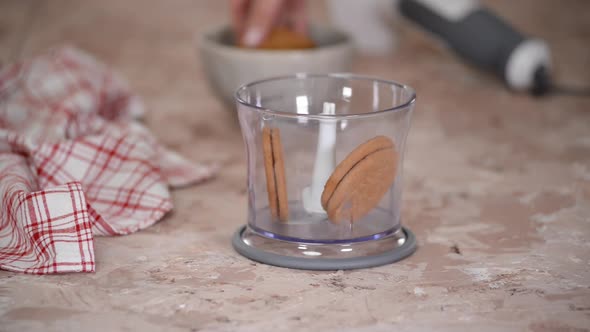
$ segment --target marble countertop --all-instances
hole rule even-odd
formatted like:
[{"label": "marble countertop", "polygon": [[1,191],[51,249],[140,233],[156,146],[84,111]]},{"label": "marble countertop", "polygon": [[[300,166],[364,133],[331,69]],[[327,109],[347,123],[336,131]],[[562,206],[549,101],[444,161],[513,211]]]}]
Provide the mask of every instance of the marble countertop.
[{"label": "marble countertop", "polygon": [[[590,316],[590,99],[557,96],[540,100],[509,92],[491,77],[472,69],[410,27],[399,24],[399,44],[394,56],[358,58],[354,72],[396,79],[417,88],[419,98],[408,142],[403,221],[417,236],[420,249],[410,258],[392,265],[358,271],[316,272],[290,270],[254,263],[232,251],[230,236],[246,220],[245,159],[240,132],[234,116],[211,94],[194,46],[194,31],[227,19],[227,1],[177,0],[75,1],[7,0],[0,2],[0,60],[4,62],[34,54],[60,43],[68,42],[92,53],[121,72],[146,102],[149,112],[146,123],[163,142],[194,160],[219,163],[223,166],[217,179],[198,186],[174,191],[175,211],[153,227],[130,236],[96,239],[97,273],[37,276],[0,272],[0,331],[127,331],[276,331],[470,331],[474,330],[589,331]],[[486,2],[524,31],[546,38],[554,51],[556,77],[574,84],[590,84],[590,2],[579,0],[501,0]],[[314,1],[314,18],[325,16],[325,7]]]}]

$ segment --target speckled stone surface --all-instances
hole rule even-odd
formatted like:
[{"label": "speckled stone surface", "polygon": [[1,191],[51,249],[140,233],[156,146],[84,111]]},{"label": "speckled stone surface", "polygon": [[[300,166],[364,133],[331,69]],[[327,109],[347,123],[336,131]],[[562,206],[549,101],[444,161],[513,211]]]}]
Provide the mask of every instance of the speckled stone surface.
[{"label": "speckled stone surface", "polygon": [[[135,90],[143,96],[150,111],[146,123],[166,145],[195,160],[221,163],[223,167],[217,180],[174,192],[175,211],[155,226],[130,236],[96,239],[97,273],[31,276],[0,271],[0,331],[296,331],[493,331],[587,331],[590,326],[590,99],[557,97],[540,100],[507,92],[497,81],[466,66],[411,28],[398,22],[399,42],[397,53],[389,57],[359,58],[354,72],[395,79],[416,87],[419,97],[408,145],[403,220],[416,234],[421,248],[410,258],[394,265],[352,272],[315,272],[288,270],[254,263],[236,254],[230,246],[231,234],[246,219],[245,156],[237,123],[229,111],[213,96],[204,78],[193,43],[195,31],[227,19],[226,1],[193,0],[57,1],[7,0],[0,2],[0,60],[4,62],[34,54],[66,41],[92,53],[127,76]],[[583,0],[500,0],[487,2],[525,31],[547,38],[553,48],[556,76],[567,82],[590,85],[590,2]],[[324,17],[326,9],[314,1],[314,17]]]}]

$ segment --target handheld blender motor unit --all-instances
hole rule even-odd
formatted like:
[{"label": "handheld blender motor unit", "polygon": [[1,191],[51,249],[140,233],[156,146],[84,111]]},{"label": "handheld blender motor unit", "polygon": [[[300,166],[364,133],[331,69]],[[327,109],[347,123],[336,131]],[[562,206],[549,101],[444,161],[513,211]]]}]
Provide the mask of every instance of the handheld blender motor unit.
[{"label": "handheld blender motor unit", "polygon": [[400,0],[399,9],[404,16],[441,39],[460,56],[477,66],[490,70],[503,79],[506,84],[511,88],[518,91],[528,91],[534,95],[545,95],[551,93],[562,93],[576,95],[590,95],[590,89],[557,86],[553,84],[550,76],[551,62],[550,52],[546,43],[539,39],[527,37],[517,31],[489,10],[479,5],[477,0]]}]

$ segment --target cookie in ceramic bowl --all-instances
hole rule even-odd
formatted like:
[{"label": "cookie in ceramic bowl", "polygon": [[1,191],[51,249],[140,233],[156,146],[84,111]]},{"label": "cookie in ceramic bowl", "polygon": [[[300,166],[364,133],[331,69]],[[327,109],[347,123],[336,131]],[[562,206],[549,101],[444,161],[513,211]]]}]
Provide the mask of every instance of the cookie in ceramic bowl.
[{"label": "cookie in ceramic bowl", "polygon": [[[301,40],[301,36],[285,38],[284,33],[279,31],[280,42],[276,36],[276,40],[267,48],[247,48],[237,45],[232,30],[229,26],[221,26],[204,32],[199,39],[199,54],[203,70],[214,92],[218,94],[227,105],[233,105],[235,92],[241,85],[271,77],[281,76],[302,73],[339,73],[351,71],[354,52],[352,40],[347,34],[331,27],[323,26],[310,26],[308,41]],[[309,42],[314,43],[312,48],[305,44]]]}]

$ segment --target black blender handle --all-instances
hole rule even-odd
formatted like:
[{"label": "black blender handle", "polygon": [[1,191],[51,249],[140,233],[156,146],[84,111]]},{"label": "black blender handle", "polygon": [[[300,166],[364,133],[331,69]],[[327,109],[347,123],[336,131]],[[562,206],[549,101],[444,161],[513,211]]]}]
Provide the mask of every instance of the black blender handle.
[{"label": "black blender handle", "polygon": [[[404,16],[440,39],[462,58],[480,68],[494,72],[499,77],[503,79],[508,86],[516,90],[527,90],[536,94],[545,94],[551,84],[548,74],[550,65],[550,59],[549,50],[543,41],[526,37],[511,26],[490,10],[481,6],[474,0],[400,0],[399,9]],[[541,70],[547,75],[537,75]]]}]

